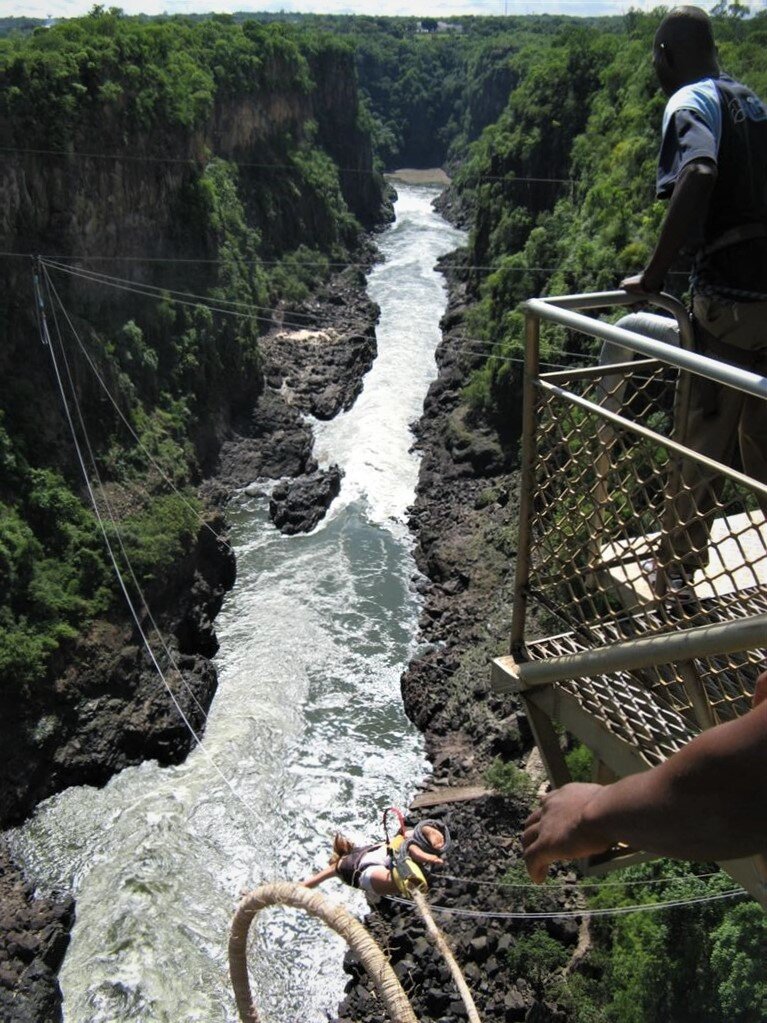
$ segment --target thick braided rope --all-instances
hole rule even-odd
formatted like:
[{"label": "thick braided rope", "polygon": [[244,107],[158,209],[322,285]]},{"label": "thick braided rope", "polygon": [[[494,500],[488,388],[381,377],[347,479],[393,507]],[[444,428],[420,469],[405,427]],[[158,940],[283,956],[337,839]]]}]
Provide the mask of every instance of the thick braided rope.
[{"label": "thick braided rope", "polygon": [[230,975],[240,1018],[243,1023],[259,1023],[259,1016],[252,999],[247,966],[247,936],[251,922],[258,912],[269,906],[286,905],[303,910],[321,920],[343,938],[366,969],[393,1023],[419,1023],[401,985],[383,952],[369,933],[343,906],[332,904],[320,893],[291,882],[276,882],[263,885],[246,895],[237,907],[230,929],[229,950]]}]

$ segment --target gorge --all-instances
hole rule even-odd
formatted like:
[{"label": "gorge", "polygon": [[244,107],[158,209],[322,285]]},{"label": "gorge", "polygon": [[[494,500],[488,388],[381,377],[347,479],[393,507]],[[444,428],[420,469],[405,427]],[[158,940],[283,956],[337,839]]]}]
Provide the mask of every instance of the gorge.
[{"label": "gorge", "polygon": [[[590,899],[633,900],[632,880],[658,880],[670,867],[644,866],[603,896],[585,891],[563,870],[543,892],[503,889],[520,883],[518,827],[532,804],[533,743],[518,707],[489,693],[487,660],[504,649],[515,541],[521,319],[516,304],[529,295],[606,288],[644,260],[660,215],[649,194],[660,105],[646,57],[657,17],[457,19],[461,32],[421,32],[415,19],[162,18],[144,23],[97,9],[91,17],[3,39],[0,370],[0,820],[30,871],[78,892],[78,928],[63,970],[67,1018],[164,1018],[166,998],[195,1018],[230,1012],[220,993],[225,903],[259,863],[294,876],[319,865],[336,825],[375,834],[381,804],[410,796],[426,771],[434,791],[454,784],[485,784],[489,768],[498,792],[470,804],[436,804],[459,839],[460,853],[433,900],[467,910],[583,906]],[[757,1021],[763,977],[745,982],[734,1008],[721,949],[755,948],[764,931],[748,915],[720,908],[579,927],[571,921],[502,927],[455,919],[448,930],[489,1020]],[[96,456],[148,601],[189,688],[178,689],[193,728],[219,738],[225,766],[242,771],[248,808],[238,802],[160,694],[158,679],[120,603],[64,429],[34,316],[29,255],[49,256],[52,308],[67,311],[115,402],[111,406],[73,332],[63,328],[84,420],[95,425]],[[430,193],[401,190],[398,221],[385,236],[378,232],[392,218],[380,170],[442,162],[454,177],[438,204],[469,231],[464,249],[440,262],[449,286],[437,374],[406,356],[396,375],[421,388],[398,416],[400,444],[421,450],[417,496],[407,516],[419,575],[413,583],[406,518],[417,462],[399,447],[406,483],[377,471],[389,463],[388,434],[380,427],[393,402],[369,405],[374,375],[386,367],[381,287],[399,259],[407,326],[432,351],[415,286],[426,270],[433,312],[445,298],[430,265],[464,239],[442,223],[433,249]],[[4,858],[0,1005],[22,1019],[57,1019],[55,977],[72,923],[71,902],[36,899]],[[332,1014],[341,994],[341,950],[308,952],[299,972],[285,968],[298,941],[309,940],[303,921],[269,924],[272,983],[263,1001]],[[403,908],[384,904],[368,920],[408,980],[420,1019],[459,1017],[447,982]],[[259,483],[239,504],[226,504],[257,478],[327,479],[332,462],[344,472],[327,518],[308,535],[277,533],[266,512],[272,484]],[[721,17],[716,31],[730,67],[764,94],[765,18]],[[135,954],[167,925],[198,966],[191,982],[177,961],[169,975]],[[381,1019],[353,964],[341,1021]],[[188,821],[204,864],[201,872],[165,855]],[[546,355],[556,363],[594,354],[556,329],[546,336]],[[242,687],[247,711],[228,725],[222,715],[229,687]],[[88,924],[117,886],[120,896],[103,930]],[[253,627],[270,608],[278,631]],[[304,727],[319,744],[303,762]],[[370,451],[355,442],[368,415]],[[86,962],[94,983],[75,993]]]}]

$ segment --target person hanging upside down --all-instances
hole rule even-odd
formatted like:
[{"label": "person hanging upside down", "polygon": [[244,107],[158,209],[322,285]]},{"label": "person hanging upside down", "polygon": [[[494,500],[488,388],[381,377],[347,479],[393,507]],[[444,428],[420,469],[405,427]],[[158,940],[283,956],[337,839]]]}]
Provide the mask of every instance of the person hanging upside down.
[{"label": "person hanging upside down", "polygon": [[336,876],[346,884],[374,895],[389,895],[406,894],[408,883],[415,882],[420,888],[425,885],[430,867],[444,864],[443,857],[451,843],[447,826],[435,820],[421,821],[414,829],[403,829],[393,842],[384,841],[364,846],[356,846],[343,835],[337,834],[334,839],[332,856],[329,865],[317,874],[301,883],[304,887],[312,888]]}]

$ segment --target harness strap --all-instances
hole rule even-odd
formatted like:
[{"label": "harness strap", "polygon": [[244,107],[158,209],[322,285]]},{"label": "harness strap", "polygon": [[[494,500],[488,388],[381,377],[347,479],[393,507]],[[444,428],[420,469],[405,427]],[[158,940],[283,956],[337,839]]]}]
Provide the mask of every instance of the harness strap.
[{"label": "harness strap", "polygon": [[408,852],[409,847],[412,843],[412,839],[406,841],[403,835],[396,835],[389,846],[391,858],[391,875],[398,889],[404,896],[409,897],[411,887],[416,887],[426,891],[428,887],[427,878],[422,868],[409,857]]},{"label": "harness strap", "polygon": [[705,258],[721,250],[746,241],[767,237],[767,224],[761,223],[754,223],[735,226],[725,231],[697,252],[697,259]]},{"label": "harness strap", "polygon": [[370,845],[361,847],[354,848],[351,852],[340,858],[336,863],[336,872],[342,881],[348,885],[355,888],[359,887],[359,879],[362,872],[365,868],[361,867],[361,862],[366,854],[379,847],[381,843],[375,843]]},{"label": "harness strap", "polygon": [[703,331],[700,346],[704,354],[708,353],[725,361],[746,369],[754,370],[759,366],[764,363],[767,358],[767,348],[753,350],[745,349],[718,339]]}]

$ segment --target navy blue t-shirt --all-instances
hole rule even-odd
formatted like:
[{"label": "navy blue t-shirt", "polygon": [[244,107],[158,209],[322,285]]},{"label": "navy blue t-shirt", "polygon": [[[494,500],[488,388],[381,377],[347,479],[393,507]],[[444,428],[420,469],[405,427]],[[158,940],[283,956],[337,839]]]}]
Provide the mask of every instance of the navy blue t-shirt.
[{"label": "navy blue t-shirt", "polygon": [[[698,251],[736,226],[762,224],[767,227],[767,110],[754,93],[725,75],[715,79],[709,78],[684,86],[670,97],[664,113],[662,138],[657,177],[658,198],[669,198],[684,167],[693,160],[708,159],[717,165],[718,175],[706,215],[702,216],[698,233],[687,241],[691,250]],[[733,245],[703,260],[698,269],[709,283],[767,293],[767,238],[759,238]]]}]

